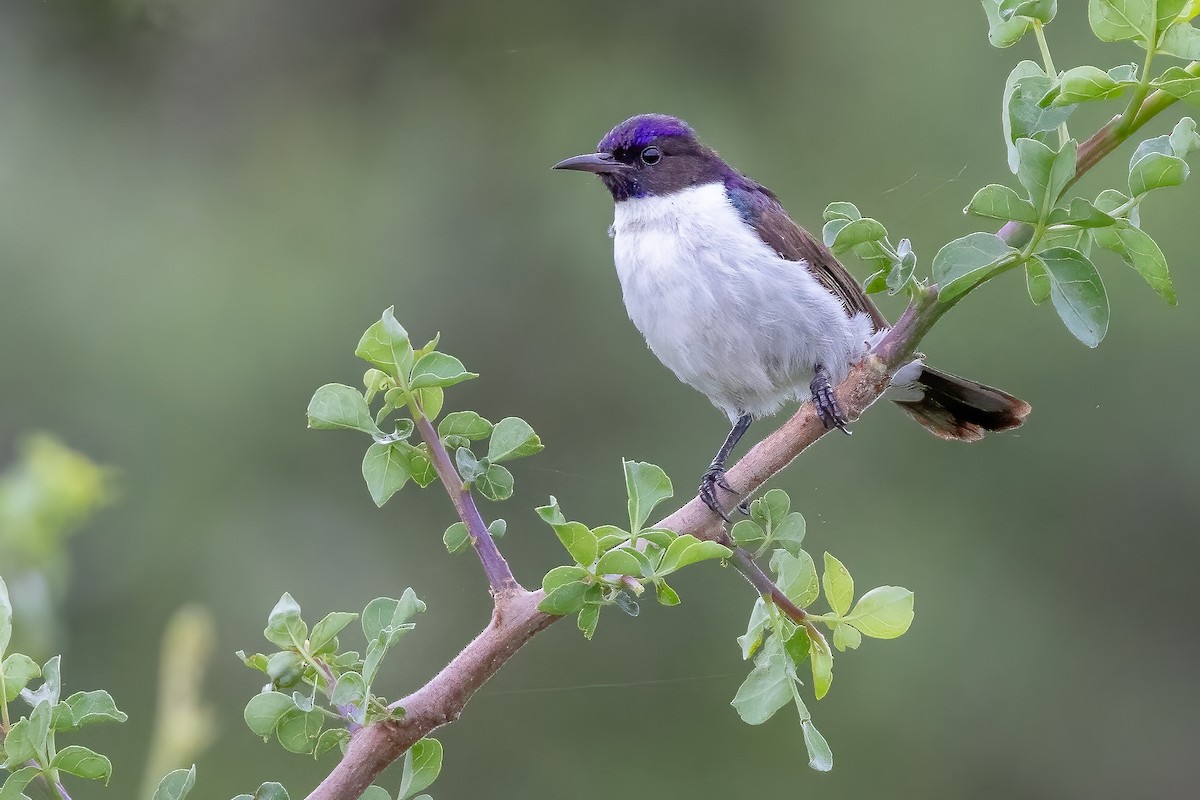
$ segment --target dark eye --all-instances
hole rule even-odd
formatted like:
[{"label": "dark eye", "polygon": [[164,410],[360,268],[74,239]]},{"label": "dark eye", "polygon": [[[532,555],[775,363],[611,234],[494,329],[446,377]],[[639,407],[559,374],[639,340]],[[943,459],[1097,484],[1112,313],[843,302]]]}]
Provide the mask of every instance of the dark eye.
[{"label": "dark eye", "polygon": [[659,162],[662,156],[661,151],[656,146],[648,146],[641,151],[640,156],[643,163],[647,165],[653,165]]}]

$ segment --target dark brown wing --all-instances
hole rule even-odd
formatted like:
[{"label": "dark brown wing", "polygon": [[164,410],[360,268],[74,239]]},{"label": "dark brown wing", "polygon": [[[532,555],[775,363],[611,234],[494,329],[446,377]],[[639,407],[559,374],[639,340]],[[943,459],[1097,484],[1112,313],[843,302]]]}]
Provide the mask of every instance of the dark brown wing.
[{"label": "dark brown wing", "polygon": [[823,243],[791,220],[772,192],[747,178],[745,184],[728,187],[731,199],[744,218],[753,225],[760,237],[783,258],[792,261],[803,261],[809,265],[810,272],[820,283],[840,300],[849,314],[864,313],[871,319],[876,331],[888,327],[887,321],[854,278]]}]

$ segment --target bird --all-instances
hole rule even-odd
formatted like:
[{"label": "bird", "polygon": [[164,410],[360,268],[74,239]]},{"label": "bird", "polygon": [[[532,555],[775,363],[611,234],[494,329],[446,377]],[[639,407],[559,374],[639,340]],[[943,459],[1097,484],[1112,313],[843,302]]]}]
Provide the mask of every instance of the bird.
[{"label": "bird", "polygon": [[[773,415],[789,402],[810,400],[826,429],[846,429],[848,421],[833,391],[889,323],[856,280],[824,244],[791,219],[774,193],[728,164],[681,119],[663,114],[640,114],[617,125],[601,139],[595,151],[561,160],[552,168],[597,174],[614,199],[613,243],[615,265],[627,313],[655,356],[683,382],[698,390],[729,418],[731,429],[698,483],[698,495],[711,510],[728,522],[717,488],[735,494],[725,475],[727,459],[754,420]],[[977,441],[986,433],[1020,426],[1032,407],[1008,393],[916,363],[909,390],[897,404],[921,425],[944,440]]]}]

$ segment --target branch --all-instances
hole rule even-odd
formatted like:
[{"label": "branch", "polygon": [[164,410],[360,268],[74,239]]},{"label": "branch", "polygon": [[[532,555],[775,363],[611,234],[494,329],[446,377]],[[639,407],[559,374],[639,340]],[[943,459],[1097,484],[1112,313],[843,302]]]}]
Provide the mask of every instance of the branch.
[{"label": "branch", "polygon": [[431,462],[450,498],[460,519],[466,526],[474,548],[481,562],[493,596],[497,597],[525,591],[516,579],[487,528],[477,507],[469,487],[461,479],[435,429],[423,413],[416,416],[416,427],[429,450]]},{"label": "branch", "polygon": [[[356,800],[382,771],[428,733],[457,719],[472,695],[532,637],[560,618],[537,611],[543,592],[526,590],[516,581],[484,525],[469,490],[463,484],[431,424],[423,417],[416,424],[429,448],[434,465],[471,536],[492,588],[496,603],[490,625],[425,686],[393,705],[406,711],[401,721],[380,721],[355,732],[341,761],[307,800]],[[853,367],[848,377],[834,389],[839,402],[850,421],[858,418],[888,389],[893,372],[910,361],[924,336],[968,291],[947,302],[939,301],[936,285],[925,290],[910,304],[873,352]],[[735,503],[744,500],[828,432],[810,404],[805,402],[785,423],[757,444],[726,473],[730,484],[738,488]],[[1159,90],[1148,97],[1123,131],[1119,116],[1079,146],[1075,181],[1156,115],[1177,101]],[[697,496],[654,526],[705,539],[728,541],[722,522]],[[788,599],[744,549],[735,548],[734,563],[756,589],[799,623],[807,616]],[[1015,246],[1029,240],[1029,227],[1009,222],[996,234]],[[1186,69],[1191,75],[1200,75],[1200,62],[1192,62]]]}]

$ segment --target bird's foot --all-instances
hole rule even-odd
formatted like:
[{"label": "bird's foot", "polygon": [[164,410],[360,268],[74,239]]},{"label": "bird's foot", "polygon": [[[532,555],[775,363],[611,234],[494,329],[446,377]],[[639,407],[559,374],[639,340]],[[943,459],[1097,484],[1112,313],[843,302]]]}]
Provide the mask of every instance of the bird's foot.
[{"label": "bird's foot", "polygon": [[814,407],[826,430],[836,427],[848,435],[852,432],[845,428],[849,421],[845,416],[833,391],[828,371],[819,366],[810,387]]},{"label": "bird's foot", "polygon": [[723,508],[718,497],[717,487],[733,494],[734,491],[726,479],[724,466],[715,463],[710,465],[703,475],[698,488],[699,496],[709,508],[726,522],[731,520]]}]

